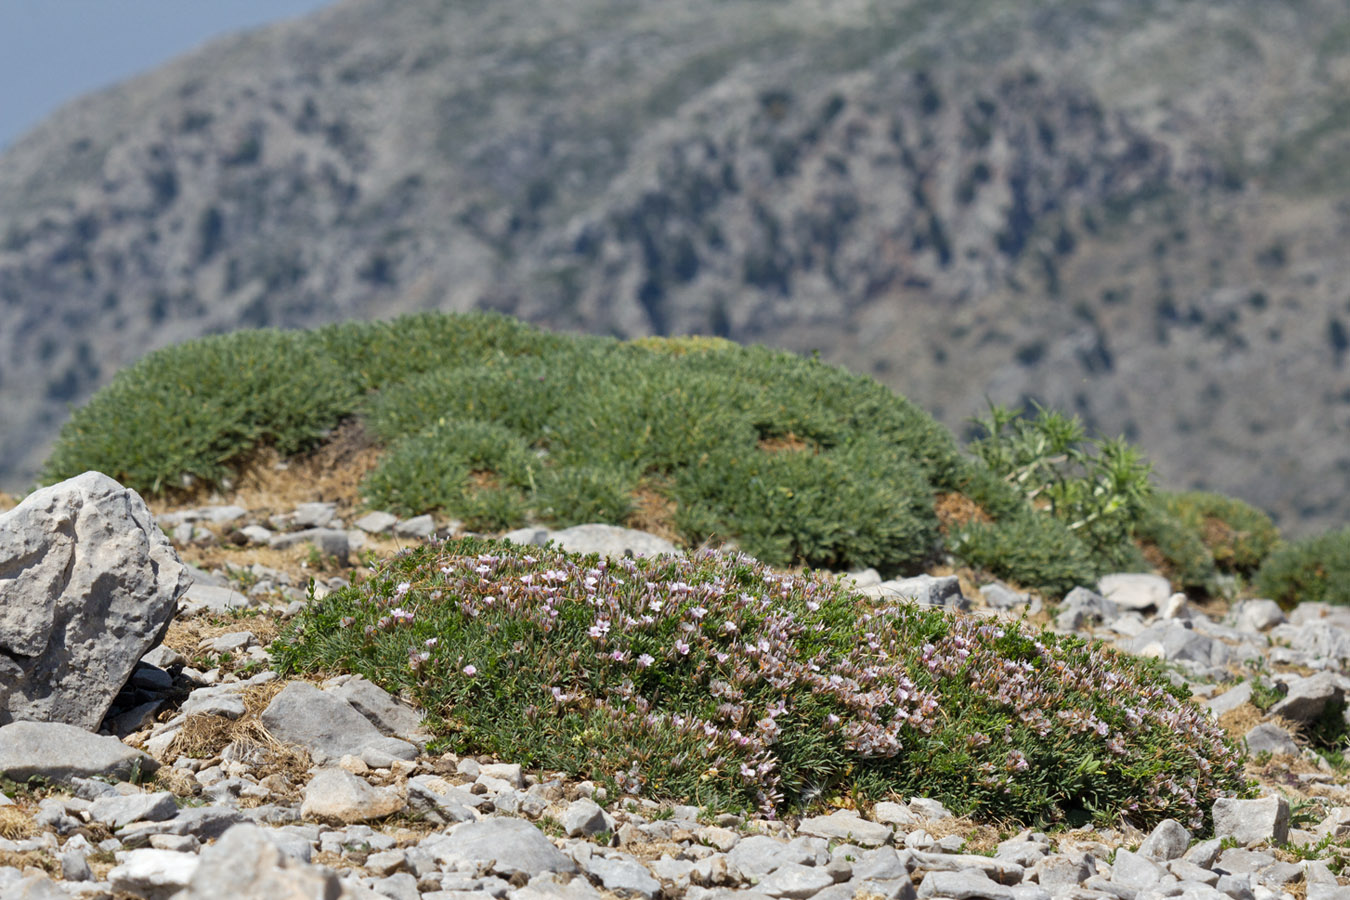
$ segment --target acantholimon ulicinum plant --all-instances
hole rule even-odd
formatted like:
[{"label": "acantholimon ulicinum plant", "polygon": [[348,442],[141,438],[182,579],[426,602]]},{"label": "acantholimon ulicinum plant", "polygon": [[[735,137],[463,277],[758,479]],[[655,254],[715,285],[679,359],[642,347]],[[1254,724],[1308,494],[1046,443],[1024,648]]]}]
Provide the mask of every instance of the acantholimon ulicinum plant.
[{"label": "acantholimon ulicinum plant", "polygon": [[740,554],[702,553],[687,557],[609,560],[464,538],[420,547],[394,556],[365,582],[311,602],[273,646],[274,663],[283,674],[355,672],[420,704],[441,748],[495,754],[523,764],[600,780],[616,791],[775,814],[803,810],[817,798],[865,803],[891,793],[934,796],[959,813],[1026,823],[1127,819],[1145,828],[1165,817],[1200,826],[1216,797],[1245,793],[1240,753],[1152,664],[1017,623],[956,616],[914,605],[869,602],[828,575],[775,572]]}]

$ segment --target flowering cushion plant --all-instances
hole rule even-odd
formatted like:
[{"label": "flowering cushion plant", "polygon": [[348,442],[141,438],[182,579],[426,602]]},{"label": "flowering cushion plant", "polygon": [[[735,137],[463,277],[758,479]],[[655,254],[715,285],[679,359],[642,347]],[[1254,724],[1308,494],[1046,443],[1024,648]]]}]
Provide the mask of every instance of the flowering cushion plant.
[{"label": "flowering cushion plant", "polygon": [[1215,797],[1244,792],[1239,753],[1154,666],[1081,641],[1036,632],[1023,623],[962,617],[905,603],[879,605],[850,591],[830,575],[777,573],[740,554],[612,560],[468,539],[435,543],[397,555],[367,581],[310,603],[273,650],[282,671],[352,671],[418,701],[443,746],[604,780],[620,791],[779,814],[847,796],[860,803],[892,793],[934,796],[962,813],[1035,822],[1093,817],[1148,825],[1166,816],[1199,826]]}]

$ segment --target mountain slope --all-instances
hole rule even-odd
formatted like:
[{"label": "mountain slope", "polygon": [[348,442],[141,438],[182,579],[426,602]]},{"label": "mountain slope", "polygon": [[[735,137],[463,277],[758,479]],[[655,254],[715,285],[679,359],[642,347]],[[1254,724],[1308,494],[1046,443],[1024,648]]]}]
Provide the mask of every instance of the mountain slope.
[{"label": "mountain slope", "polygon": [[883,379],[957,428],[985,402],[1034,398],[1075,411],[1104,432],[1122,431],[1150,451],[1166,484],[1211,487],[1264,505],[1296,531],[1341,520],[1350,510],[1350,449],[1338,437],[1350,422],[1345,235],[1350,225],[1350,94],[1350,6],[1343,2],[1071,3],[918,2],[519,0],[460,2],[349,0],[309,18],[221,41],[148,75],[70,105],[0,156],[0,414],[0,458],[12,483],[33,470],[68,407],[148,349],[200,334],[265,325],[291,327],[426,308],[503,310],[552,327],[625,335],[699,331],[808,351]]}]

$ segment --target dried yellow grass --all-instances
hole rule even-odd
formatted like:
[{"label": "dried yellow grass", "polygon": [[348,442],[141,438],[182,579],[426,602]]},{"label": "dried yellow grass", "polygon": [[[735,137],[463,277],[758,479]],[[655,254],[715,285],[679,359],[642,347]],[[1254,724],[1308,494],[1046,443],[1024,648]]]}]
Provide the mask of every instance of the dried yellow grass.
[{"label": "dried yellow grass", "polygon": [[21,839],[35,834],[37,830],[32,818],[14,806],[2,806],[0,810],[0,838],[12,840]]}]

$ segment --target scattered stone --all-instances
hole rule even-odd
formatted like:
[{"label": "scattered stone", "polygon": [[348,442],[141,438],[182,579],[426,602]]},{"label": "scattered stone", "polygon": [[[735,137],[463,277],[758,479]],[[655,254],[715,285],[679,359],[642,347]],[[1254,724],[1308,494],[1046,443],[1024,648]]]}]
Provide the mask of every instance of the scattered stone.
[{"label": "scattered stone", "polygon": [[1232,611],[1230,617],[1235,628],[1244,631],[1255,633],[1263,632],[1286,621],[1283,611],[1276,602],[1266,599],[1252,599],[1237,604]]},{"label": "scattered stone", "polygon": [[257,603],[254,599],[232,588],[193,584],[187,591],[181,603],[180,615],[195,615],[203,613],[221,614],[236,610],[251,608]]},{"label": "scattered stone", "polygon": [[793,863],[788,863],[779,867],[755,884],[755,890],[770,897],[794,898],[794,900],[803,900],[834,884],[834,879],[824,868]]},{"label": "scattered stone", "polygon": [[486,866],[489,870],[507,878],[520,873],[528,878],[547,872],[577,872],[576,863],[560,851],[545,835],[529,822],[511,818],[488,818],[480,821],[461,824],[422,842],[422,847],[430,851],[439,863],[453,865]]},{"label": "scattered stone", "polygon": [[559,821],[568,837],[584,836],[589,837],[612,829],[612,824],[601,807],[591,800],[582,798],[572,802],[563,812]]},{"label": "scattered stone", "polygon": [[[415,744],[424,744],[432,737],[422,726],[421,715],[411,707],[399,701],[386,691],[361,676],[352,676],[334,680],[323,687],[324,692],[344,700],[361,714],[383,734],[403,739]],[[519,779],[519,765],[515,769]]]},{"label": "scattered stone", "polygon": [[156,793],[123,795],[116,794],[93,801],[88,813],[92,818],[113,828],[121,828],[136,821],[159,821],[171,818],[177,814],[178,808],[174,795],[166,791]]},{"label": "scattered stone", "polygon": [[1249,730],[1244,737],[1249,753],[1256,754],[1265,752],[1276,755],[1299,756],[1300,749],[1289,732],[1272,723],[1262,723]]},{"label": "scattered stone", "polygon": [[128,851],[120,858],[119,864],[108,872],[108,882],[113,889],[146,900],[168,900],[189,885],[200,864],[199,857],[195,854],[148,848]]},{"label": "scattered stone", "polygon": [[845,841],[864,847],[877,847],[888,843],[892,837],[892,831],[888,826],[861,818],[855,810],[840,810],[828,815],[803,819],[798,826],[798,833],[830,840]]},{"label": "scattered stone", "polygon": [[1320,672],[1308,677],[1294,679],[1288,683],[1288,693],[1267,710],[1267,715],[1280,717],[1306,725],[1315,722],[1330,704],[1342,703],[1344,695],[1340,677],[1328,672]]},{"label": "scattered stone", "polygon": [[342,887],[335,873],[310,866],[285,854],[269,840],[264,829],[254,825],[237,825],[224,834],[214,845],[203,849],[185,896],[180,900],[238,900],[246,897],[258,900],[286,900],[304,898],[322,898],[329,900],[353,900],[352,894]]},{"label": "scattered stone", "polygon": [[29,494],[18,506],[0,516],[0,580],[6,587],[0,607],[0,724],[22,721],[66,723],[90,731],[97,728],[138,661],[164,637],[178,600],[189,587],[189,575],[138,494],[97,471],[87,473]]},{"label": "scattered stone", "polygon": [[1142,856],[1149,857],[1155,860],[1165,861],[1179,859],[1185,852],[1191,843],[1191,835],[1183,825],[1173,819],[1165,819],[1157,825],[1140,846],[1138,852]]},{"label": "scattered stone", "polygon": [[1098,591],[1105,599],[1115,603],[1120,609],[1137,610],[1161,609],[1172,593],[1170,584],[1167,579],[1157,575],[1134,573],[1117,573],[1103,576],[1098,583]]},{"label": "scattered stone", "polygon": [[648,872],[646,867],[635,861],[594,857],[587,863],[587,870],[590,875],[600,881],[604,889],[623,897],[632,897],[655,898],[661,891],[661,883]]},{"label": "scattered stone", "polygon": [[431,515],[422,515],[398,522],[393,526],[394,534],[399,537],[419,539],[425,539],[432,536],[435,531],[435,525]]},{"label": "scattered stone", "polygon": [[983,872],[973,871],[933,871],[925,875],[916,893],[919,898],[941,897],[956,900],[1015,900],[1009,888],[990,879]]},{"label": "scattered stone", "polygon": [[396,516],[383,511],[375,511],[358,518],[353,524],[355,528],[370,534],[381,534],[390,530],[398,520]]},{"label": "scattered stone", "polygon": [[1262,841],[1282,843],[1287,840],[1289,828],[1289,805],[1282,796],[1268,796],[1256,799],[1243,799],[1221,798],[1216,800],[1213,807],[1214,834],[1216,838],[1232,837],[1240,846]]},{"label": "scattered stone", "polygon": [[1120,610],[1117,604],[1086,588],[1076,587],[1064,598],[1056,618],[1056,627],[1066,631],[1078,631],[1088,624],[1101,625],[1115,621],[1119,616]]},{"label": "scattered stone", "polygon": [[536,527],[525,527],[507,532],[502,535],[502,540],[523,546],[544,546],[548,542],[550,533],[547,529]]},{"label": "scattered stone", "polygon": [[1245,681],[1211,699],[1204,704],[1212,716],[1217,720],[1227,713],[1239,708],[1245,704],[1250,702],[1252,698],[1252,685],[1250,681]]},{"label": "scattered stone", "polygon": [[932,821],[937,821],[954,817],[952,813],[940,802],[931,798],[915,797],[908,800],[908,808],[922,819]]},{"label": "scattered stone", "polygon": [[113,737],[96,735],[76,726],[53,722],[14,722],[0,728],[0,774],[21,783],[37,776],[53,782],[68,782],[73,778],[111,777],[126,780],[136,773],[149,775],[159,768],[159,763],[145,753],[130,747]]},{"label": "scattered stone", "polygon": [[275,697],[261,715],[262,723],[276,739],[302,746],[308,750],[317,763],[340,759],[344,754],[360,755],[368,749],[375,749],[400,759],[416,759],[417,750],[412,744],[384,736],[375,725],[344,699],[321,690],[306,682],[291,682]]},{"label": "scattered stone", "polygon": [[550,539],[564,551],[583,554],[595,553],[603,556],[614,557],[633,556],[640,557],[679,554],[678,548],[669,541],[641,531],[605,524],[585,524],[570,527],[550,534]]},{"label": "scattered stone", "polygon": [[908,578],[892,580],[861,590],[863,594],[877,599],[900,598],[910,600],[920,605],[939,607],[962,611],[970,609],[970,602],[961,592],[957,576],[947,576],[937,577],[924,574]]},{"label": "scattered stone", "polygon": [[319,771],[311,780],[304,790],[301,816],[308,819],[335,820],[350,824],[384,818],[404,808],[406,801],[390,790],[371,786],[368,782],[339,768],[326,768]]},{"label": "scattered stone", "polygon": [[1005,585],[998,582],[993,582],[982,586],[978,589],[982,598],[989,607],[1000,610],[1011,610],[1021,606],[1030,605],[1032,599],[1029,595],[1015,591]]},{"label": "scattered stone", "polygon": [[272,549],[285,549],[307,543],[312,544],[319,553],[326,557],[335,557],[340,565],[347,565],[350,548],[346,531],[323,528],[309,528],[304,530],[273,535],[267,543]]}]

